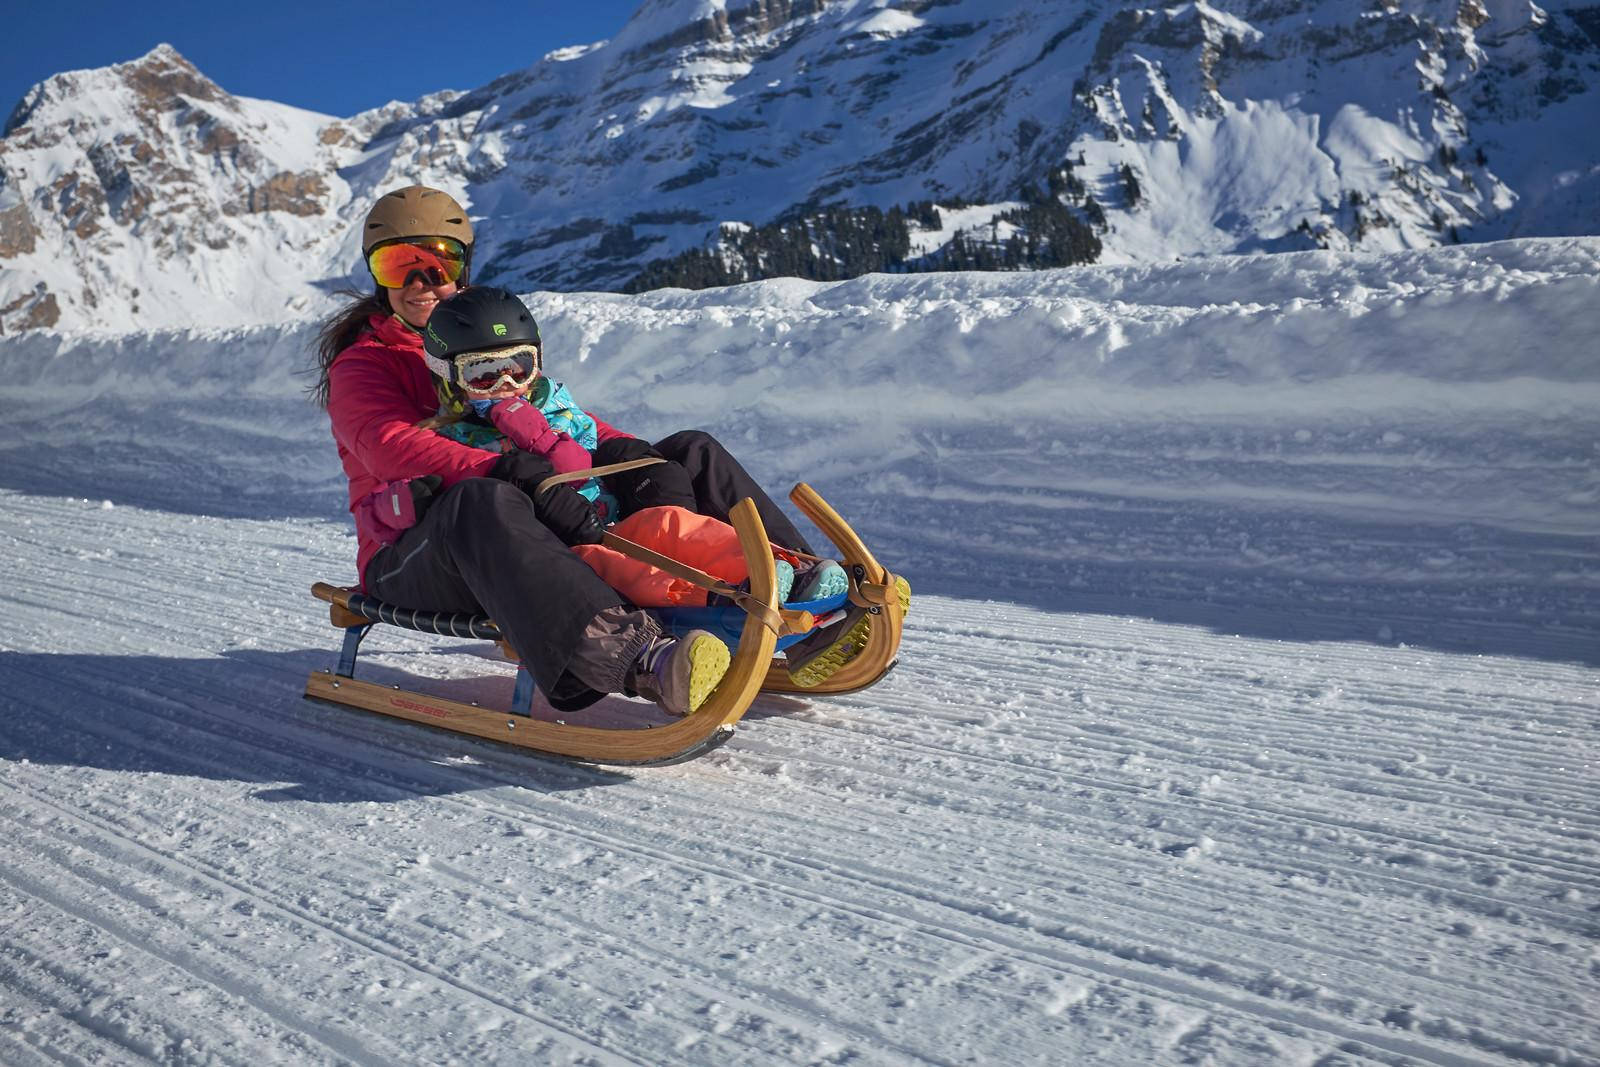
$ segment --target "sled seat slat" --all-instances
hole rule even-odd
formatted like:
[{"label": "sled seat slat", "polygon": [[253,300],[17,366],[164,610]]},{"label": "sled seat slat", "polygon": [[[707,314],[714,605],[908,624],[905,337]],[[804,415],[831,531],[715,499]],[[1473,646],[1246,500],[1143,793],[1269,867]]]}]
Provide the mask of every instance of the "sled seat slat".
[{"label": "sled seat slat", "polygon": [[379,622],[440,636],[497,641],[503,641],[503,636],[497,625],[486,616],[464,613],[433,612],[399,607],[344,587],[319,582],[312,585],[313,596],[330,603],[330,620],[334,626],[342,628]]}]

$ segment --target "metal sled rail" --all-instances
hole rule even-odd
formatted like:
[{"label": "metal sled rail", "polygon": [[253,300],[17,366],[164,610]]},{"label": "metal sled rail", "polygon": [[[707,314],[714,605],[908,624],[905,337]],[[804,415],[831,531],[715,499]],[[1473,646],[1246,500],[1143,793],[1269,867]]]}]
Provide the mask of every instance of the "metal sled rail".
[{"label": "metal sled rail", "polygon": [[[305,697],[368,711],[570,759],[609,764],[659,763],[692,756],[725,740],[748,709],[769,672],[777,635],[754,614],[747,616],[728,671],[706,702],[689,716],[669,724],[627,728],[601,728],[546,721],[354,679],[354,648],[348,644],[338,671],[313,671],[306,686]],[[749,568],[751,596],[771,612],[778,611],[774,563],[763,524],[752,501],[743,500],[734,508],[730,517]],[[312,593],[333,605],[330,614],[335,625],[347,628],[371,626],[371,620],[351,591],[318,583]],[[381,618],[384,622],[451,635],[454,631],[414,625],[440,618],[420,611],[412,618]],[[523,697],[524,680],[519,676],[519,697]],[[469,636],[491,636],[486,631]]]}]

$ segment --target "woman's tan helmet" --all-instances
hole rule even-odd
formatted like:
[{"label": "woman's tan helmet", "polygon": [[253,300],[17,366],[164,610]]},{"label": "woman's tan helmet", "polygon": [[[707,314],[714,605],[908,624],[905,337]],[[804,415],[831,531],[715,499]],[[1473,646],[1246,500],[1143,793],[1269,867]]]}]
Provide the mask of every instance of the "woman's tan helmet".
[{"label": "woman's tan helmet", "polygon": [[443,191],[418,185],[397,189],[382,196],[368,213],[363,227],[362,240],[363,256],[369,254],[374,246],[385,241],[402,238],[439,236],[454,238],[470,248],[473,241],[472,227],[465,211],[455,199]]}]

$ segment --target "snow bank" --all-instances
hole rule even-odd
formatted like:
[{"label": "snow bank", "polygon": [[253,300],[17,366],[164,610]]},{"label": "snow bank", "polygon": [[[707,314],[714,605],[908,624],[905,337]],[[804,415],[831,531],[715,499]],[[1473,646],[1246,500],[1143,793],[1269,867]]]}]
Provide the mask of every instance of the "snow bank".
[{"label": "snow bank", "polygon": [[[1516,241],[1392,255],[1300,254],[1018,274],[878,275],[835,284],[780,280],[696,293],[529,295],[547,340],[549,368],[592,408],[645,436],[700,424],[727,438],[759,474],[780,484],[800,472],[888,495],[951,492],[995,509],[1020,485],[1034,496],[1087,491],[1256,500],[1593,534],[1599,491],[1589,457],[1572,451],[1572,426],[1591,426],[1600,394],[1600,369],[1590,355],[1600,324],[1600,238]],[[60,480],[95,493],[136,485],[135,499],[211,508],[267,497],[318,515],[337,502],[339,478],[322,416],[305,401],[314,324],[104,336],[31,334],[5,342],[1,396],[13,434],[10,485],[41,490]],[[1253,456],[1295,453],[1307,477],[1293,484],[1252,480]],[[1455,442],[1450,428],[1465,417],[1504,428],[1503,435]],[[167,485],[136,470],[184,471]],[[1551,478],[1521,471],[1537,458]],[[72,447],[78,459],[36,453]]]}]

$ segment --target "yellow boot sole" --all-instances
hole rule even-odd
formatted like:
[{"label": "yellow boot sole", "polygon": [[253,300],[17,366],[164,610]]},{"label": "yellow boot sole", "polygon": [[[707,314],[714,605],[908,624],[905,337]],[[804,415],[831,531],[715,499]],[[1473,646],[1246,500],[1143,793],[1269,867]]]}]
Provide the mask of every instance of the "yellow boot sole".
[{"label": "yellow boot sole", "polygon": [[710,696],[725,675],[731,663],[731,654],[727,645],[714,636],[704,635],[694,640],[688,651],[690,659],[689,698],[690,714],[698,710]]},{"label": "yellow boot sole", "polygon": [[[789,670],[789,677],[796,686],[809,688],[819,685],[856,657],[867,645],[871,632],[872,614],[864,614],[844,634],[824,651],[806,663],[804,667]],[[908,613],[911,594],[909,583],[903,578],[896,576],[896,588],[903,615]]]}]

